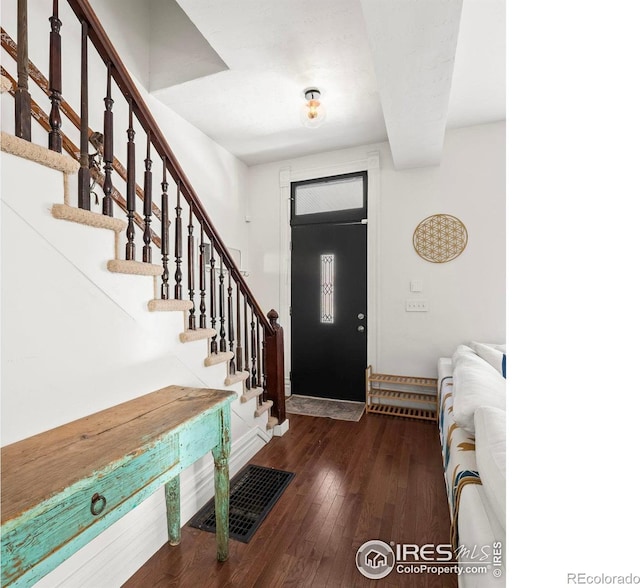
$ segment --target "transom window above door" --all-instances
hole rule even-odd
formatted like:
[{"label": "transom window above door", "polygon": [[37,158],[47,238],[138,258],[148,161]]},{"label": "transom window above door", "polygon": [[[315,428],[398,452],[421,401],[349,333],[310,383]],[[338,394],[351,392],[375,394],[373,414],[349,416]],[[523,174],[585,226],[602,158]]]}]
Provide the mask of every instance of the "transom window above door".
[{"label": "transom window above door", "polygon": [[347,221],[361,221],[367,217],[367,191],[366,172],[355,173],[292,183],[291,210],[291,225]]}]

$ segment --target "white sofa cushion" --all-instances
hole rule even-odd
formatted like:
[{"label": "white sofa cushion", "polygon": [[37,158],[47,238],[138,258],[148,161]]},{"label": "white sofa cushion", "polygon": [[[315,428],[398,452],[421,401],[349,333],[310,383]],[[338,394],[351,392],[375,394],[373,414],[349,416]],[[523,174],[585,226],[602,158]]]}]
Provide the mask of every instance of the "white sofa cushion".
[{"label": "white sofa cushion", "polygon": [[452,356],[452,363],[454,366],[461,357],[467,356],[471,355],[472,357],[477,355],[473,349],[469,346],[461,344],[456,349]]},{"label": "white sofa cushion", "polygon": [[480,357],[486,361],[504,377],[506,377],[506,352],[501,351],[498,347],[476,342],[475,341],[470,343],[470,348]]},{"label": "white sofa cushion", "polygon": [[484,490],[484,495],[491,509],[504,529],[506,529],[506,415],[505,411],[494,407],[482,406],[476,410],[474,418],[476,435],[476,460],[479,474]]},{"label": "white sofa cushion", "polygon": [[[490,343],[484,342],[479,343],[483,345],[493,348],[501,352],[506,354],[506,344]],[[469,345],[472,347],[477,342],[471,342]]]},{"label": "white sofa cushion", "polygon": [[489,406],[506,410],[506,380],[492,367],[472,351],[468,351],[460,346],[453,357],[453,412],[455,421],[473,436],[475,433],[474,414],[479,406]]}]

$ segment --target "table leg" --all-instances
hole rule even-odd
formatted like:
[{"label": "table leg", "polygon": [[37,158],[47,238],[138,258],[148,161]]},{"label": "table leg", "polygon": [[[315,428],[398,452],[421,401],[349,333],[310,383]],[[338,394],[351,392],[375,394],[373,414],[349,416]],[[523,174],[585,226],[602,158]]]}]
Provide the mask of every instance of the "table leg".
[{"label": "table leg", "polygon": [[229,478],[228,459],[230,448],[230,433],[229,429],[230,415],[230,408],[228,404],[223,407],[220,414],[221,422],[221,429],[220,443],[212,451],[215,464],[215,472],[214,476],[215,492],[216,530],[217,548],[217,559],[224,562],[228,557],[229,525]]},{"label": "table leg", "polygon": [[165,484],[165,496],[168,528],[169,544],[174,546],[179,544],[181,540],[181,528],[180,505],[180,477],[178,475]]}]

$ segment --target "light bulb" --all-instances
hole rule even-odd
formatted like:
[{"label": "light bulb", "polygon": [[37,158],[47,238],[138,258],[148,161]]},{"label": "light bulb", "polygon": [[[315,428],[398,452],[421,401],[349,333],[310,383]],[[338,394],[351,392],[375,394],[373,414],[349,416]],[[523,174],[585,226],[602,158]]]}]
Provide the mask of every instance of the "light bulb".
[{"label": "light bulb", "polygon": [[319,99],[320,95],[320,91],[316,88],[307,88],[304,92],[306,102],[301,114],[302,122],[306,127],[313,128],[320,126],[326,117],[326,111]]}]

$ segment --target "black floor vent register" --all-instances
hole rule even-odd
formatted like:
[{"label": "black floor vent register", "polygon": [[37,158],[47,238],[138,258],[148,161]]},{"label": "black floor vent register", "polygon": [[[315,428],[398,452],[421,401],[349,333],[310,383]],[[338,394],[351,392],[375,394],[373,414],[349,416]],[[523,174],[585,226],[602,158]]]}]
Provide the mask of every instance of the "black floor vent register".
[{"label": "black floor vent register", "polygon": [[[230,484],[229,527],[229,533],[230,537],[247,544],[258,528],[294,477],[294,473],[249,464],[235,476]],[[213,533],[216,531],[214,499],[211,499],[189,522],[189,526]]]}]

